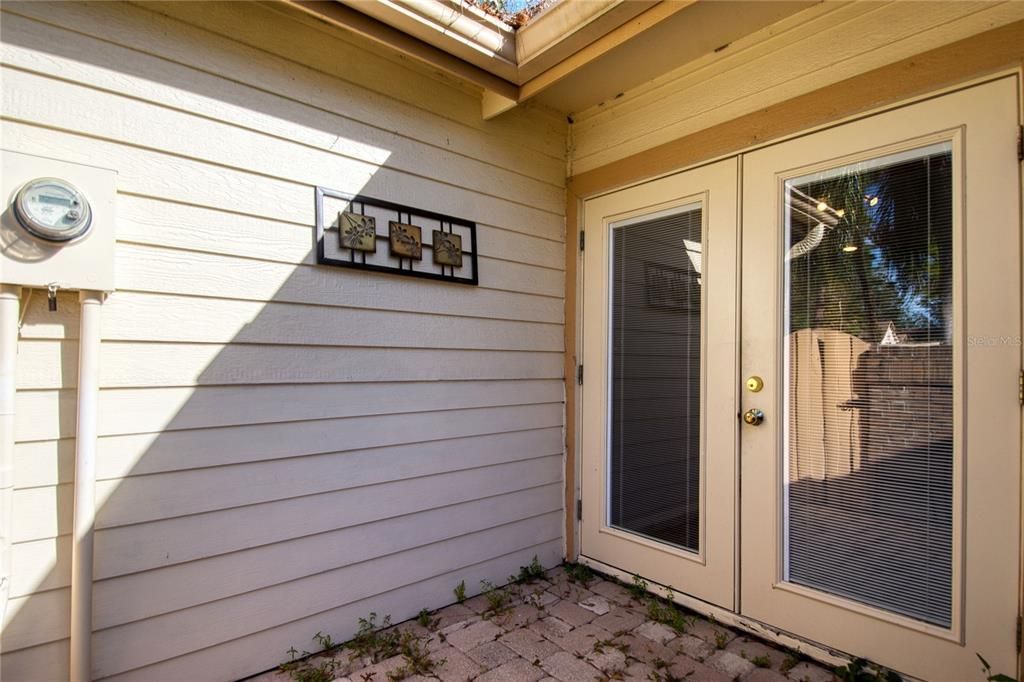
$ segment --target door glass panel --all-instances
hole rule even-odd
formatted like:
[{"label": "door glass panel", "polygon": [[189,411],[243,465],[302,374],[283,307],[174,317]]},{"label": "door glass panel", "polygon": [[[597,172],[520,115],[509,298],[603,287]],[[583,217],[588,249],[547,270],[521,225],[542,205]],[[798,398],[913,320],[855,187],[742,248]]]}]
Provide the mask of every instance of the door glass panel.
[{"label": "door glass panel", "polygon": [[950,144],[944,143],[790,180],[785,185],[785,284],[786,298],[785,363],[785,580],[941,626],[950,626],[952,597],[953,407],[953,318],[952,157]]},{"label": "door glass panel", "polygon": [[702,209],[698,203],[668,212],[612,226],[610,277],[610,410],[609,525],[692,551],[699,551],[702,256]]}]

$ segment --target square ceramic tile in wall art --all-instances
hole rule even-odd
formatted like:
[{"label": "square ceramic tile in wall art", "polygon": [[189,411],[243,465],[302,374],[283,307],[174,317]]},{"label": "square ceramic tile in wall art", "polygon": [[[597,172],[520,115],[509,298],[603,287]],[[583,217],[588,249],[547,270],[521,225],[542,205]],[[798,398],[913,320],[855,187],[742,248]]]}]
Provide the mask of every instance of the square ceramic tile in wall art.
[{"label": "square ceramic tile in wall art", "polygon": [[376,251],[376,222],[373,217],[346,211],[339,213],[338,224],[339,222],[340,246],[359,251],[372,253]]},{"label": "square ceramic tile in wall art", "polygon": [[415,225],[389,221],[389,236],[391,253],[399,257],[420,260],[422,256],[422,227]]},{"label": "square ceramic tile in wall art", "polygon": [[461,236],[457,234],[443,232],[436,229],[433,233],[433,254],[434,262],[443,266],[462,267],[462,243]]}]

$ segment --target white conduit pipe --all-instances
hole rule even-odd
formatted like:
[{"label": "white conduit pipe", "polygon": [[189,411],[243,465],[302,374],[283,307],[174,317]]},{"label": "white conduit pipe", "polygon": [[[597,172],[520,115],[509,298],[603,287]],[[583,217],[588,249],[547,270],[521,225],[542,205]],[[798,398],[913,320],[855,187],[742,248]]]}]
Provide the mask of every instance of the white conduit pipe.
[{"label": "white conduit pipe", "polygon": [[100,316],[104,293],[96,291],[81,291],[80,296],[81,318],[80,323],[76,447],[74,490],[74,518],[71,587],[70,682],[88,682],[91,678],[92,593],[93,581],[93,539],[95,515],[95,459],[97,440],[97,407],[99,388],[98,370],[100,343]]},{"label": "white conduit pipe", "polygon": [[11,556],[13,505],[13,456],[15,440],[14,426],[15,404],[15,370],[17,351],[19,313],[21,288],[3,283],[0,287],[0,626],[5,623],[7,603],[11,584]]}]

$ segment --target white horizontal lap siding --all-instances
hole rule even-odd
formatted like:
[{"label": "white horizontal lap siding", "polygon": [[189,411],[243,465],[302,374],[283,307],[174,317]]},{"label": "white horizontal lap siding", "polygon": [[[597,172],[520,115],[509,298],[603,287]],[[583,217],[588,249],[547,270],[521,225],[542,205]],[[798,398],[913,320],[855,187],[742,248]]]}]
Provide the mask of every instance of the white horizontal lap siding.
[{"label": "white horizontal lap siding", "polygon": [[897,1],[872,3],[823,3],[805,10],[627,92],[620,97],[574,115],[572,171],[582,173],[679,138],[926,51],[1008,23],[1024,19],[1024,4],[1016,2],[945,2],[922,5]]},{"label": "white horizontal lap siding", "polygon": [[[117,679],[232,679],[279,664],[289,647],[308,648],[315,631],[346,639],[370,610],[403,619],[452,600],[452,587],[463,578],[472,592],[483,578],[498,582],[536,555],[548,565],[560,559],[562,522],[565,125],[560,116],[531,106],[486,123],[479,117],[479,93],[346,36],[317,30],[264,6],[224,4],[4,3],[0,26],[1,130],[4,148],[118,170],[117,289],[103,309],[97,488],[95,677]],[[66,679],[78,309],[74,293],[60,293],[55,314],[37,294],[27,309],[19,345],[13,598],[2,640],[2,673],[6,679]],[[478,224],[480,287],[469,287],[317,266],[312,248],[313,186],[317,184],[471,219]]]},{"label": "white horizontal lap siding", "polygon": [[[561,379],[540,380],[403,382],[400,391],[390,382],[183,387],[161,387],[149,389],[105,389],[100,392],[98,432],[101,437],[121,436],[127,433],[142,435],[191,429],[300,421],[394,415],[420,412],[439,413],[455,410],[537,405],[562,402]],[[23,391],[18,394],[15,429],[17,439],[26,447],[38,441],[48,442],[74,436],[73,410],[76,398],[74,389]],[[16,471],[16,480],[21,487],[47,484],[29,467],[30,461]]]},{"label": "white horizontal lap siding", "polygon": [[[320,346],[294,346],[233,343],[223,344],[142,343],[105,341],[100,352],[100,383],[109,387],[183,386],[263,383],[400,381],[541,378],[561,377],[562,354],[555,352],[543,352],[349,347],[342,349]],[[75,386],[77,342],[45,341],[22,341],[20,345],[18,387],[27,389]]]},{"label": "white horizontal lap siding", "polygon": [[[326,491],[325,495],[343,490],[389,484],[397,480],[429,479],[406,486],[432,485],[441,476],[455,480],[485,476],[495,483],[524,487],[529,481],[493,481],[493,474],[509,473],[508,464],[523,462],[517,471],[544,472],[548,470],[528,462],[537,459],[536,453],[558,454],[560,447],[559,426],[550,428],[444,440],[311,456],[323,463],[335,460],[354,472],[351,477],[326,485],[297,482],[291,484],[289,490],[300,494],[293,500],[277,489],[244,491],[244,499],[218,501],[225,508],[241,508],[255,504],[279,502],[266,508],[280,516],[290,509],[298,511],[308,506],[310,500],[302,500],[302,494],[315,493],[314,486]],[[350,523],[352,518],[340,519],[328,512],[321,518],[306,516],[296,517],[296,527],[281,523],[269,528],[231,528],[231,536],[193,542],[188,538],[176,539],[173,553],[167,545],[172,536],[163,537],[157,529],[166,528],[168,533],[174,533],[175,524],[170,522],[148,526],[144,534],[146,551],[140,546],[124,545],[130,556],[120,557],[114,548],[120,546],[118,538],[131,538],[131,530],[114,531],[111,526],[102,534],[109,551],[97,559],[97,577],[101,578],[189,561],[197,557],[236,551],[244,547],[271,543],[299,532],[304,535],[320,533],[336,528],[338,523]],[[45,581],[51,587],[67,586],[63,557],[59,557],[67,528],[58,527],[52,515],[25,529],[14,558],[30,568],[36,560],[55,563],[59,570]],[[18,573],[13,595],[24,596],[37,586]],[[227,524],[244,519],[244,514],[231,513],[217,516],[207,514],[204,519]],[[508,490],[484,491],[477,487],[464,492],[471,495],[512,494]],[[112,482],[100,486],[108,493]],[[222,471],[233,472],[233,467],[225,466]],[[385,457],[396,463],[381,462]],[[264,473],[257,467],[255,476]],[[241,467],[252,469],[252,464]]]},{"label": "white horizontal lap siding", "polygon": [[505,524],[509,518],[523,519],[557,513],[561,507],[559,484],[541,486],[422,512],[302,537],[278,543],[265,545],[147,572],[102,580],[96,586],[97,628],[106,628],[205,603],[364,561],[412,547],[420,546]]},{"label": "white horizontal lap siding", "polygon": [[[551,461],[534,462],[539,452],[543,461],[558,456],[561,446],[561,427],[550,428],[314,456],[313,472],[337,460],[354,474],[332,483],[296,481],[284,489],[265,483],[253,483],[234,500],[219,498],[216,504],[235,511],[223,514],[207,513],[196,517],[197,527],[217,528],[227,534],[193,538],[181,536],[181,524],[165,519],[138,528],[109,526],[99,536],[105,552],[97,558],[97,579],[177,565],[200,558],[231,554],[249,547],[270,546],[293,537],[310,536],[337,530],[340,524],[358,524],[358,513],[339,519],[333,509],[324,509],[328,501],[333,507],[354,496],[387,503],[384,486],[405,479],[404,494],[426,489],[432,494],[439,480],[447,485],[481,477],[500,487],[484,489],[478,485],[458,495],[478,495],[481,502],[497,504],[500,496],[514,502],[533,495],[520,495],[520,490],[545,491],[551,484],[545,482]],[[68,563],[70,559],[67,528],[58,527],[56,516],[40,517],[34,526],[25,526],[14,554],[15,564],[25,569],[16,573],[12,596],[68,586]],[[39,585],[27,579],[36,565],[55,566]],[[264,513],[275,517],[275,525],[253,527],[253,519]],[[255,467],[249,463],[241,472],[231,466],[216,469],[223,476],[235,476]],[[400,516],[416,513],[401,505],[388,508],[388,513]],[[268,465],[265,472],[256,466],[253,476],[266,480],[276,467]],[[462,517],[440,508],[435,517]],[[110,492],[114,482],[101,482],[101,494]],[[22,504],[30,504],[31,492],[21,490]],[[506,481],[494,478],[512,473],[517,477]],[[37,507],[53,507],[53,500],[47,499]],[[67,485],[40,491],[68,490]],[[345,495],[343,490],[366,489]],[[321,496],[315,500],[304,499],[312,494]],[[442,501],[453,504],[454,497]],[[292,522],[284,520],[293,513]],[[519,461],[518,468],[508,466]]]},{"label": "white horizontal lap siding", "polygon": [[[266,246],[271,243],[275,248],[269,258],[276,262],[314,264],[315,256],[304,242],[295,240],[292,233],[298,230],[305,236],[306,225],[279,222],[164,201],[142,196],[124,195],[119,200],[119,237],[123,242],[196,250],[214,254],[267,259]],[[526,234],[477,222],[478,246],[482,258],[520,263],[557,270],[564,270],[564,245],[561,240]],[[211,237],[215,232],[220,238]]]},{"label": "white horizontal lap siding", "polygon": [[[153,680],[180,679],[184,672],[187,679],[204,679],[204,673],[217,665],[228,672],[228,677],[236,678],[245,675],[246,662],[260,656],[264,650],[275,645],[279,638],[301,639],[310,631],[322,631],[325,625],[333,622],[354,620],[375,609],[378,613],[402,614],[405,618],[417,615],[412,611],[402,611],[412,604],[424,604],[427,609],[449,603],[451,586],[464,579],[468,586],[501,574],[507,565],[523,566],[536,556],[544,563],[556,562],[562,553],[562,538],[556,535],[552,540],[523,549],[508,545],[498,545],[503,553],[499,556],[408,584],[398,589],[373,595],[363,600],[311,615],[276,627],[219,643],[164,662],[110,676],[110,680],[148,682]],[[506,538],[492,537],[488,541],[502,543]],[[170,622],[167,626],[174,627],[176,623]]]},{"label": "white horizontal lap siding", "polygon": [[[98,632],[94,638],[100,662],[97,677],[104,677],[229,641],[264,629],[310,616],[407,585],[454,572],[506,552],[541,546],[558,537],[560,511],[388,555],[266,588],[258,592],[209,603]],[[399,605],[401,617],[411,617],[418,611],[407,605]],[[456,580],[446,585],[447,601]],[[504,567],[507,572],[514,563]]]},{"label": "white horizontal lap siding", "polygon": [[[213,428],[200,430],[182,430],[104,437],[98,442],[104,458],[98,464],[98,478],[103,480],[192,468],[215,466],[400,445],[420,452],[430,442],[441,448],[453,448],[452,439],[505,435],[526,431],[561,427],[558,402],[544,404],[388,415],[379,415]],[[35,494],[71,479],[64,465],[73,458],[74,441],[69,439],[20,443],[15,447],[15,458],[27,472],[16,476],[18,481],[24,481],[26,494],[31,491]],[[239,438],[247,441],[244,449],[232,446]],[[138,460],[143,452],[147,455],[145,461]]]},{"label": "white horizontal lap siding", "polygon": [[[114,341],[146,341],[210,343],[242,343],[329,346],[429,348],[452,348],[449,336],[454,336],[462,348],[520,351],[562,351],[561,324],[462,317],[439,314],[356,308],[344,310],[330,306],[152,294],[123,290],[105,306],[101,329],[103,339]],[[78,309],[73,299],[66,303],[68,324],[56,325],[46,323],[46,312],[40,312],[41,330],[26,330],[22,338],[45,339],[74,339],[77,335]],[[346,325],[338,326],[339,316],[344,316]],[[40,299],[38,306],[45,309],[46,302]]]},{"label": "white horizontal lap siding", "polygon": [[[194,506],[168,513],[184,514],[198,512],[243,497],[254,503],[303,493],[302,485],[313,486],[304,493],[331,491],[332,482],[308,478],[307,470],[316,468],[313,464],[341,467],[336,486],[357,485],[367,475],[379,476],[378,483],[403,476],[406,469],[431,465],[427,460],[405,461],[442,452],[440,462],[469,469],[556,453],[558,448],[523,449],[520,444],[535,433],[550,437],[550,429],[560,428],[559,405],[538,405],[513,408],[487,408],[450,414],[424,414],[223,428],[205,432],[185,431],[101,439],[102,471],[98,471],[98,493],[107,498],[99,523],[120,508],[122,513],[133,490],[153,484],[148,474],[214,467],[208,471],[190,472],[196,490],[205,489],[214,498],[199,499]],[[16,490],[14,501],[34,517],[16,526],[17,541],[39,540],[68,532],[69,518],[56,512],[55,498],[70,493],[70,485],[60,483]],[[20,444],[17,449],[18,462],[34,456],[45,463],[68,459],[73,449],[73,440]],[[216,480],[247,474],[253,478],[243,490],[217,491]],[[261,482],[258,474],[283,467],[294,469],[293,480]],[[422,434],[394,434],[403,419],[422,427]],[[146,502],[135,519],[149,518],[159,497]],[[432,422],[472,420],[472,426],[454,425],[434,428]],[[264,461],[268,466],[235,469],[225,466]],[[164,492],[168,495],[193,495],[192,490]],[[261,441],[243,446],[232,444],[262,437]],[[362,426],[366,431],[351,439],[350,433]],[[314,455],[330,455],[319,460],[297,459]],[[349,471],[361,465],[367,471]],[[163,480],[175,485],[174,476]],[[292,460],[286,465],[276,461],[281,459]],[[147,461],[135,464],[143,455]]]},{"label": "white horizontal lap siding", "polygon": [[[48,48],[54,32],[44,9],[10,3],[4,23],[18,29],[19,43],[5,46],[4,62],[28,69],[52,59],[52,64],[41,69],[86,84],[143,99],[305,143],[329,147],[338,141],[354,154],[366,149],[368,160],[379,160],[380,149],[395,157],[416,159],[436,148],[487,162],[507,170],[560,186],[564,179],[564,165],[555,126],[527,119],[531,134],[525,136],[507,125],[513,121],[481,122],[478,99],[454,88],[424,79],[422,74],[379,78],[382,61],[366,54],[365,47],[334,41],[324,53],[335,71],[343,71],[344,80],[236,43],[222,43],[212,52],[207,31],[122,4],[110,9],[82,6],[61,9],[61,53],[54,56]],[[262,20],[250,4],[231,29]],[[387,95],[374,94],[368,87],[384,88],[393,84]],[[242,75],[255,70],[261,74],[258,83]],[[296,41],[296,50],[310,42],[308,31],[304,41]],[[438,105],[454,105],[457,110],[438,111]],[[487,158],[480,157],[481,148],[489,148]],[[434,108],[416,106],[419,102],[430,103]],[[339,138],[350,127],[352,135]],[[39,24],[21,17],[39,19]],[[133,73],[144,77],[128,78]]]}]

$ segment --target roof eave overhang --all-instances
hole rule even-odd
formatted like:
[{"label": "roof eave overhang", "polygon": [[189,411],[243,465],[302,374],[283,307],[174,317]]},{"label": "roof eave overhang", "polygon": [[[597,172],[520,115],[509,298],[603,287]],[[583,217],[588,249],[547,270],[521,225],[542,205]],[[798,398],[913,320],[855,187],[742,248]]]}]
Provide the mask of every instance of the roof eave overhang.
[{"label": "roof eave overhang", "polygon": [[483,88],[482,115],[487,120],[531,98],[578,69],[697,0],[594,0],[557,3],[517,31],[460,0],[281,0],[287,4],[328,23],[348,29]]},{"label": "roof eave overhang", "polygon": [[388,47],[446,73],[477,86],[500,97],[517,101],[519,92],[518,85],[452,54],[432,44],[417,38],[372,17],[333,0],[279,0],[285,4],[314,19],[358,34],[374,42]]}]

